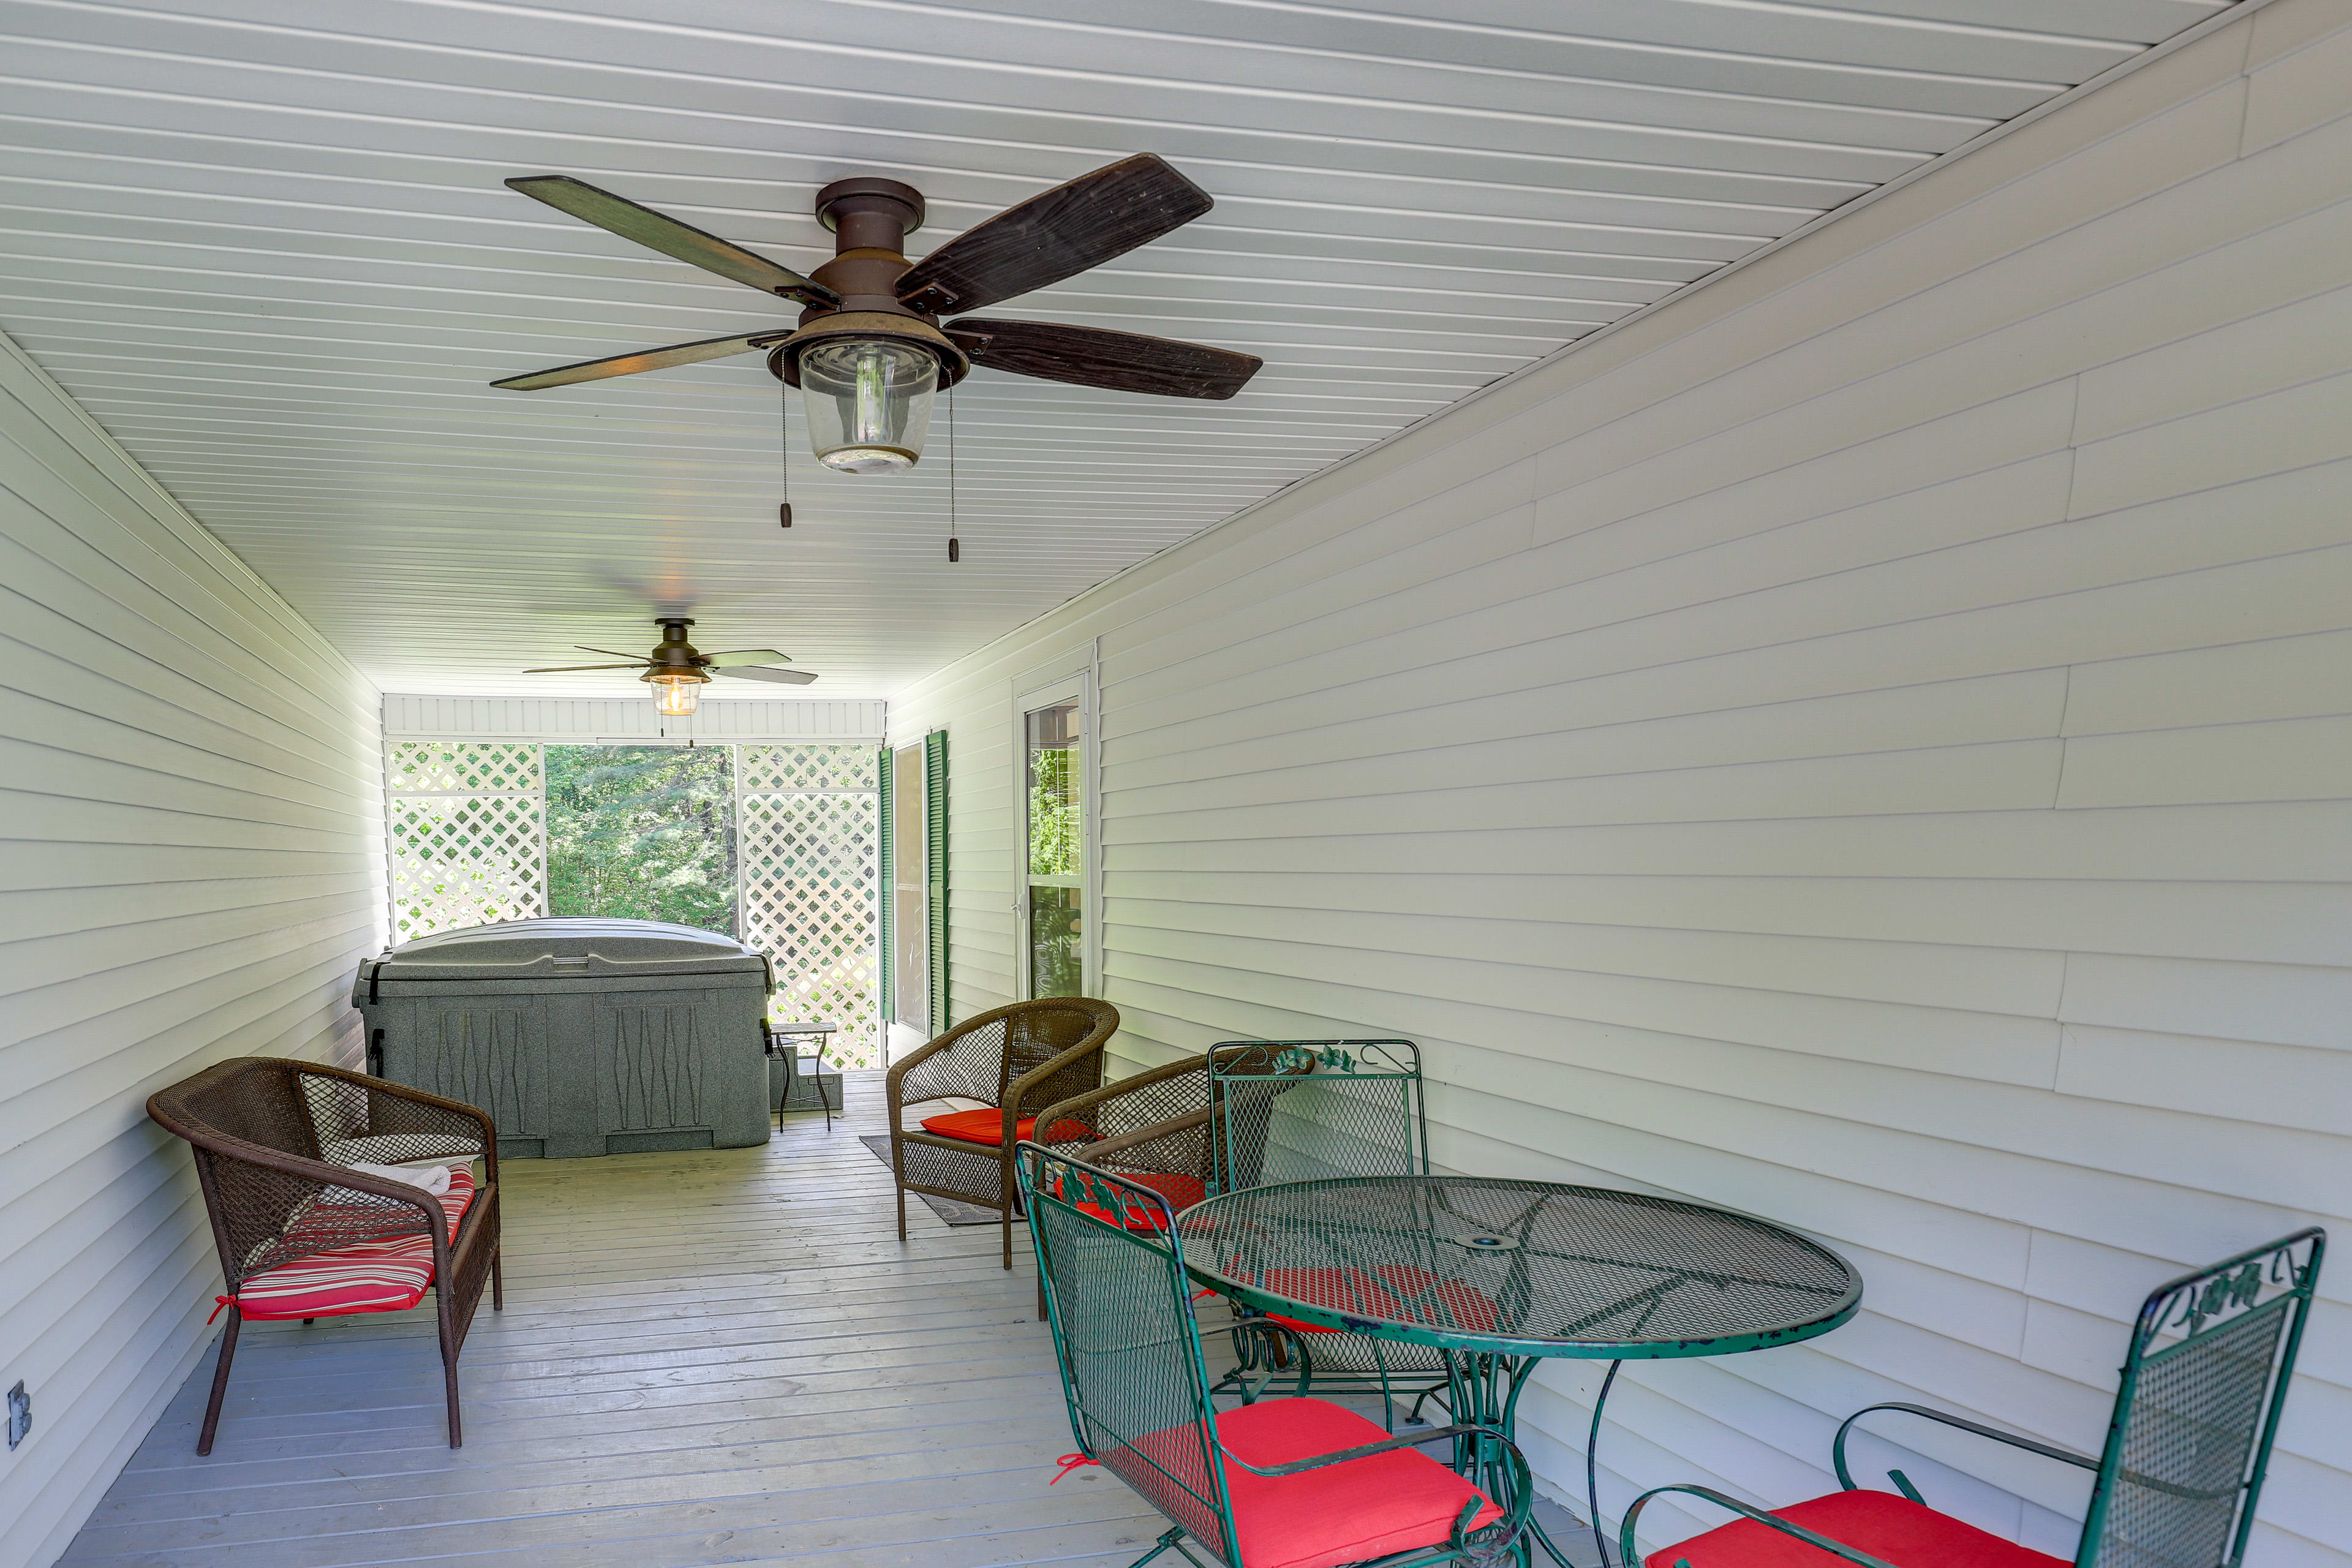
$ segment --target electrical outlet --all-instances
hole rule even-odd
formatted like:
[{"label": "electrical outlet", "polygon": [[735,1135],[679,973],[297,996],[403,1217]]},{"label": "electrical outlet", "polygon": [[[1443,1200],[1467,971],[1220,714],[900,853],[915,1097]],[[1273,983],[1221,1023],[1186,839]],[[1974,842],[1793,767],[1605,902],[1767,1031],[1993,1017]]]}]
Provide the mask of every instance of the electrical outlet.
[{"label": "electrical outlet", "polygon": [[30,1432],[32,1425],[30,1400],[25,1384],[20,1380],[7,1391],[6,1410],[8,1447],[12,1450],[17,1447]]}]

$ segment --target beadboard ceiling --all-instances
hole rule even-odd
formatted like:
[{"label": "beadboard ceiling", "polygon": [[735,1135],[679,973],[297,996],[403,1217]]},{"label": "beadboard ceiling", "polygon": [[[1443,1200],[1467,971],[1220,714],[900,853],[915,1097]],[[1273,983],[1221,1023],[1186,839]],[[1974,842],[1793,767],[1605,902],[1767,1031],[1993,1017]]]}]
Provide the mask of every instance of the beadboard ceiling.
[{"label": "beadboard ceiling", "polygon": [[[883,696],[1144,557],[1788,232],[2224,8],[2227,0],[572,0],[558,7],[449,0],[194,0],[150,5],[0,0],[0,322],[179,498],[388,690],[630,694],[631,681],[516,675],[575,644],[649,646],[656,609],[696,613],[703,647],[775,644],[823,676],[809,696]],[[493,377],[618,351],[750,330],[785,318],[753,293],[572,221],[500,186],[509,174],[573,174],[809,270],[831,252],[808,207],[819,185],[857,173],[910,181],[931,203],[910,255],[1050,184],[1137,150],[1162,153],[1215,196],[1215,211],[1163,240],[994,311],[1192,339],[1263,355],[1266,369],[1231,404],[1197,404],[1096,393],[983,371],[956,395],[961,564],[948,563],[945,417],[913,476],[820,479],[802,443],[791,476],[798,526],[777,529],[779,388],[755,356],[526,395],[490,390]]]}]

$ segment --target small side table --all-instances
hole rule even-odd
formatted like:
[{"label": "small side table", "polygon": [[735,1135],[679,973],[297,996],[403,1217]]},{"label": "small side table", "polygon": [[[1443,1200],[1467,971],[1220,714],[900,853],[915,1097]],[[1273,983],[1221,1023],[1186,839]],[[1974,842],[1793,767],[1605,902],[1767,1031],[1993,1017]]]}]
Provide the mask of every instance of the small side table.
[{"label": "small side table", "polygon": [[818,1104],[824,1111],[827,1132],[831,1132],[834,1099],[826,1090],[824,1056],[831,1035],[839,1028],[835,1021],[816,1021],[767,1028],[768,1049],[772,1057],[787,1063],[787,1088],[778,1102],[779,1116],[802,1076],[795,1041],[813,1038],[808,1077],[814,1088]]}]

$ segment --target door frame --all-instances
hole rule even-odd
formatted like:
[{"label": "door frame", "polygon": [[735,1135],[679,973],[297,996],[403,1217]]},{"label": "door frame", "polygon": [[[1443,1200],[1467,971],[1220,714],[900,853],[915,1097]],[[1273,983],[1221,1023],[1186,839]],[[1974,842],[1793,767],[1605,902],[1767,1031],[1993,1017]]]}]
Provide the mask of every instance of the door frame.
[{"label": "door frame", "polygon": [[[883,748],[891,773],[892,849],[889,887],[884,892],[891,900],[892,942],[894,949],[904,949],[907,935],[900,929],[900,912],[897,900],[909,858],[916,871],[919,918],[915,924],[917,950],[924,954],[920,1004],[923,1018],[919,1024],[903,1018],[908,985],[896,950],[889,956],[892,966],[891,1016],[884,1023],[907,1027],[928,1037],[940,1031],[929,1017],[932,984],[929,970],[929,878],[928,832],[929,809],[924,741],[920,737],[909,744]],[[900,831],[902,776],[898,763],[911,756],[917,829],[909,845],[908,836]]]},{"label": "door frame", "polygon": [[1063,664],[1059,675],[1036,670],[1014,683],[1008,721],[1013,746],[1012,778],[1014,869],[1012,904],[1014,999],[1028,999],[1032,987],[1028,871],[1027,714],[1032,710],[1076,697],[1078,703],[1081,730],[1079,754],[1081,827],[1080,920],[1081,992],[1096,997],[1102,994],[1102,899],[1097,679],[1092,647],[1076,665]]}]

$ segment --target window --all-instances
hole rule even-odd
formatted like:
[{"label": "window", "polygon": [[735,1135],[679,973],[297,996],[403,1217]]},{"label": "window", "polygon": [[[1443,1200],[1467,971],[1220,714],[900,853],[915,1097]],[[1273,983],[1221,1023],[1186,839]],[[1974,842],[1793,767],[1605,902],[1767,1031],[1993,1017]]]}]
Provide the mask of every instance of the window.
[{"label": "window", "polygon": [[1024,866],[1019,912],[1028,997],[1086,994],[1084,850],[1085,839],[1085,742],[1081,693],[1075,687],[1034,695],[1024,702],[1022,719]]}]

